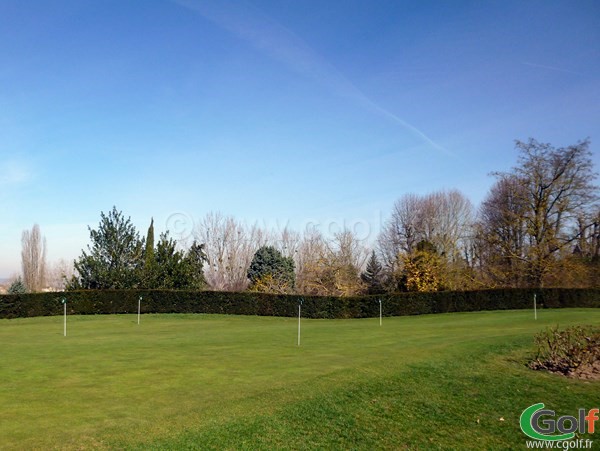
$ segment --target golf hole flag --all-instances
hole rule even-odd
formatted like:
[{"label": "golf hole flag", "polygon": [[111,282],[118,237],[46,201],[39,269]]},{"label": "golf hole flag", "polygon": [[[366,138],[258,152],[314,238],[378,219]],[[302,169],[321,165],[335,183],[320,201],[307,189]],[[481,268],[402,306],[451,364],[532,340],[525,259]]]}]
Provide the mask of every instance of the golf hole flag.
[{"label": "golf hole flag", "polygon": [[62,303],[64,306],[64,335],[66,338],[67,334],[67,303],[66,298],[64,298],[62,299]]}]

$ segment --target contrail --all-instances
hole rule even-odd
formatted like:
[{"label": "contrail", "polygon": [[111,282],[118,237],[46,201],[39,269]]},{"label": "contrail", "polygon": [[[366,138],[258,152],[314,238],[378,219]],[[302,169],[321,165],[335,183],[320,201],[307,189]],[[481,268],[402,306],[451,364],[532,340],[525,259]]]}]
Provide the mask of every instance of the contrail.
[{"label": "contrail", "polygon": [[534,63],[526,62],[521,63],[523,64],[532,67],[545,69],[555,71],[572,74],[577,75],[586,75],[579,72],[572,71],[567,69],[558,68],[558,67],[543,65]]},{"label": "contrail", "polygon": [[294,71],[314,80],[327,87],[337,95],[351,100],[369,110],[394,122],[418,137],[433,148],[448,155],[455,156],[452,152],[439,145],[424,132],[381,106],[367,96],[332,65],[313,50],[300,38],[296,34],[249,5],[240,4],[234,5],[223,0],[214,3],[201,0],[173,0],[176,4],[192,10],[226,30],[248,42],[253,46]]}]

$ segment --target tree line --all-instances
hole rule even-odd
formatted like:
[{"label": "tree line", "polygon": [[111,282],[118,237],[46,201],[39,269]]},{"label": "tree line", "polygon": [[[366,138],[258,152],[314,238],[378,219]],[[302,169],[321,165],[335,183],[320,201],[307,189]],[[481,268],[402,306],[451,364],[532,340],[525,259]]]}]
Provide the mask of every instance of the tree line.
[{"label": "tree line", "polygon": [[[588,139],[562,149],[530,139],[526,142],[515,142],[520,156],[511,171],[493,174],[495,181],[478,209],[458,190],[440,191],[424,195],[406,194],[398,199],[375,242],[367,243],[349,229],[325,237],[317,228],[306,229],[302,234],[288,228],[278,232],[247,225],[233,217],[211,212],[195,226],[192,243],[177,242],[166,233],[154,244],[153,220],[145,237],[141,237],[129,219],[114,207],[108,214],[102,213],[98,229],[90,229],[90,245],[74,263],[75,273],[66,286],[71,289],[135,288],[206,289],[229,291],[252,290],[266,292],[337,296],[403,291],[432,291],[492,288],[561,287],[600,287],[600,212],[598,190]],[[39,229],[24,241],[38,243],[36,247],[23,247],[23,272],[27,289],[35,288],[36,259],[42,251]]]}]

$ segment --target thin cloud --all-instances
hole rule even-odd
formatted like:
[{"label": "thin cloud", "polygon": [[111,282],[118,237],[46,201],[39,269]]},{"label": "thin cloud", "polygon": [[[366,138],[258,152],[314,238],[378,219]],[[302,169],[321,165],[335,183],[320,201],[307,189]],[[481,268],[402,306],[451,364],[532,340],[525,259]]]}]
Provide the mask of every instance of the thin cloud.
[{"label": "thin cloud", "polygon": [[259,50],[285,65],[290,69],[325,86],[337,95],[351,100],[362,107],[388,119],[414,134],[426,143],[439,151],[449,155],[454,155],[438,144],[421,130],[373,101],[342,74],[330,63],[315,52],[300,38],[291,31],[247,4],[234,4],[223,1],[213,3],[199,0],[174,0],[177,4],[197,12],[208,20],[246,41]]},{"label": "thin cloud", "polygon": [[531,67],[544,69],[554,71],[565,73],[569,73],[570,74],[583,76],[585,74],[578,72],[552,66],[544,65],[528,62],[523,62],[522,64],[526,65]]},{"label": "thin cloud", "polygon": [[32,173],[23,163],[15,161],[6,161],[0,165],[0,186],[6,187],[9,186],[22,184],[28,182],[32,177]]}]

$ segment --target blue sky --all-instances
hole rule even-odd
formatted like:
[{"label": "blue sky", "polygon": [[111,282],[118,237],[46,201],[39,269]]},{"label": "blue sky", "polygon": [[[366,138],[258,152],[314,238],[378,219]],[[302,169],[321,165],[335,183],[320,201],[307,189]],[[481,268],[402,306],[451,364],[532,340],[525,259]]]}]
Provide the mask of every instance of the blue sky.
[{"label": "blue sky", "polygon": [[75,258],[88,243],[87,225],[97,226],[100,212],[117,205],[144,232],[152,215],[160,231],[175,212],[197,221],[210,211],[220,211],[244,220],[279,227],[286,223],[299,230],[307,223],[367,223],[373,238],[395,200],[403,194],[457,188],[478,205],[493,182],[489,172],[508,169],[517,161],[513,140],[531,137],[563,147],[590,136],[596,169],[600,169],[600,3],[593,1],[529,1],[465,2],[341,1],[123,1],[1,0],[0,13],[0,278],[20,270],[20,233],[37,222],[48,240],[49,261]]}]

